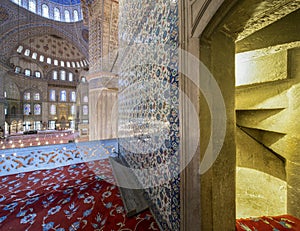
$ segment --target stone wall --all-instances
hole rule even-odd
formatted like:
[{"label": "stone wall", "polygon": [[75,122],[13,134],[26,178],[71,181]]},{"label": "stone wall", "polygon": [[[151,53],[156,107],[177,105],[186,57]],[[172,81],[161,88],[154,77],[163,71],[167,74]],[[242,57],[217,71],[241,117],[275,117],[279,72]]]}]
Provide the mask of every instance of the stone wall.
[{"label": "stone wall", "polygon": [[147,198],[157,220],[163,230],[179,230],[180,220],[179,157],[179,125],[178,104],[179,100],[178,81],[178,7],[176,1],[161,0],[157,1],[121,0],[120,4],[119,33],[120,43],[119,62],[119,134],[120,140],[119,144],[121,154],[135,173],[141,185],[145,189]]}]

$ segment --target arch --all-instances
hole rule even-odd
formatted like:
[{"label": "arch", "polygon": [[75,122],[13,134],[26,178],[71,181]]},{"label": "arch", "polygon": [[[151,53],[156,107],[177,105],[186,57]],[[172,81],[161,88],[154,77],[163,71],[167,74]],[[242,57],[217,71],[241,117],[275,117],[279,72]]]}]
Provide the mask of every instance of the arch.
[{"label": "arch", "polygon": [[49,18],[49,8],[47,4],[42,4],[42,16],[48,18]]}]

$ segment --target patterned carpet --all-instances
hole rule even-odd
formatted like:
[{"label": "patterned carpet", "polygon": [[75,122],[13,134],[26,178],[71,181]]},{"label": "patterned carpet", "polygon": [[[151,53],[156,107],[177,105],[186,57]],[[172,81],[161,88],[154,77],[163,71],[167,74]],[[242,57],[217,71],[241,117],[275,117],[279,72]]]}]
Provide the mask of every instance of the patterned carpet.
[{"label": "patterned carpet", "polygon": [[104,231],[119,230],[130,231],[159,230],[157,225],[149,211],[144,212],[135,217],[128,218],[125,214],[123,204],[117,187],[113,184],[114,180],[108,159],[103,159],[85,163],[69,165],[47,170],[39,170],[0,177],[0,230],[31,230],[36,231],[41,230],[45,231],[52,230],[60,231],[91,230]]}]

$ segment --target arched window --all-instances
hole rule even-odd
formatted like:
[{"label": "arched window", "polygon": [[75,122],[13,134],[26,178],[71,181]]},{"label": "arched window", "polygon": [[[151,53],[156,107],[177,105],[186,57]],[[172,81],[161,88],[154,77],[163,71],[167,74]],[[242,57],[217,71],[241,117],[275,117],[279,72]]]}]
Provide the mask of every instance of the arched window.
[{"label": "arched window", "polygon": [[49,9],[48,5],[44,4],[42,4],[42,16],[49,18]]},{"label": "arched window", "polygon": [[35,77],[37,78],[41,78],[41,72],[39,71],[35,71]]},{"label": "arched window", "polygon": [[73,73],[69,73],[68,76],[69,74],[69,81],[72,82],[73,80]]},{"label": "arched window", "polygon": [[36,1],[34,0],[29,0],[29,8],[28,6],[29,11],[31,11],[35,13],[36,13]]},{"label": "arched window", "polygon": [[58,60],[54,59],[54,63],[53,61],[54,65],[58,66],[56,65],[58,65]]},{"label": "arched window", "polygon": [[75,105],[72,105],[70,111],[71,115],[75,115]]},{"label": "arched window", "polygon": [[66,80],[66,71],[65,70],[61,70],[60,73],[60,80],[64,80],[62,81]]},{"label": "arched window", "polygon": [[23,48],[24,47],[20,45],[17,49],[17,52],[20,53],[22,52]]},{"label": "arched window", "polygon": [[34,97],[33,95],[34,100],[39,101],[40,99],[40,93],[34,93]]},{"label": "arched window", "polygon": [[76,95],[75,91],[72,91],[70,96],[70,100],[71,102],[75,102],[76,100]]},{"label": "arched window", "polygon": [[25,74],[26,76],[30,76],[31,74],[31,70],[29,69],[25,69]]},{"label": "arched window", "polygon": [[60,21],[60,10],[59,9],[55,7],[54,10],[54,20]]},{"label": "arched window", "polygon": [[32,55],[32,59],[36,59],[37,57],[37,53],[35,51]]},{"label": "arched window", "polygon": [[83,107],[83,115],[88,115],[88,107],[89,106],[85,105]]},{"label": "arched window", "polygon": [[35,104],[34,107],[34,115],[41,115],[41,105],[39,104]]},{"label": "arched window", "polygon": [[61,61],[61,66],[64,67],[65,65],[64,61]]},{"label": "arched window", "polygon": [[44,62],[44,56],[42,55],[40,55],[39,61],[42,62]]},{"label": "arched window", "polygon": [[72,67],[75,68],[76,67],[75,62],[72,62]]},{"label": "arched window", "polygon": [[56,99],[56,95],[54,94],[56,94],[55,90],[50,90],[49,96],[49,100],[51,101],[55,101]]},{"label": "arched window", "polygon": [[24,100],[30,100],[31,96],[30,92],[25,92],[24,95]]},{"label": "arched window", "polygon": [[57,80],[57,71],[53,71],[52,74],[52,78],[53,80]]},{"label": "arched window", "polygon": [[50,108],[50,114],[52,115],[56,115],[56,105],[51,105]]},{"label": "arched window", "polygon": [[21,72],[21,68],[18,66],[16,66],[15,69],[15,73],[20,73]]},{"label": "arched window", "polygon": [[86,82],[86,78],[85,77],[81,77],[81,82]]},{"label": "arched window", "polygon": [[70,62],[68,61],[67,60],[66,64],[69,69],[70,67]]},{"label": "arched window", "polygon": [[74,21],[79,21],[78,11],[76,10],[74,10],[73,13],[73,17]]},{"label": "arched window", "polygon": [[64,11],[65,16],[65,20],[66,22],[70,22],[70,12],[67,10]]},{"label": "arched window", "polygon": [[24,115],[29,115],[31,111],[31,107],[30,104],[25,104],[24,107]]},{"label": "arched window", "polygon": [[84,96],[83,98],[83,102],[86,103],[88,102],[88,96]]},{"label": "arched window", "polygon": [[24,53],[25,56],[29,56],[30,54],[30,50],[28,49],[26,49]]},{"label": "arched window", "polygon": [[60,101],[61,101],[65,102],[67,97],[66,96],[66,91],[64,90],[63,89],[60,93]]},{"label": "arched window", "polygon": [[48,57],[47,59],[47,63],[50,64],[51,64],[51,58]]}]

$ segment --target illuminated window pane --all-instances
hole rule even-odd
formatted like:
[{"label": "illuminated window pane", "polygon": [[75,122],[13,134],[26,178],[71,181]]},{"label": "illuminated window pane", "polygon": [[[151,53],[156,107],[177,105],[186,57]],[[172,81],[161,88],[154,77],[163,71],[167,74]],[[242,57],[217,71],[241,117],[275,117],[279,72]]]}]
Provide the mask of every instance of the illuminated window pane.
[{"label": "illuminated window pane", "polygon": [[34,96],[34,100],[38,100],[36,101],[40,100],[40,93],[35,93]]},{"label": "illuminated window pane", "polygon": [[85,77],[81,77],[81,81],[84,82],[86,82],[86,78]]},{"label": "illuminated window pane", "polygon": [[43,4],[42,7],[42,16],[49,18],[49,7],[45,4]]},{"label": "illuminated window pane", "polygon": [[54,65],[56,65],[57,67],[58,63],[58,60],[55,59],[54,61]]},{"label": "illuminated window pane", "polygon": [[44,56],[42,55],[40,55],[39,61],[42,62],[44,62]]},{"label": "illuminated window pane", "polygon": [[79,21],[78,12],[79,11],[75,10],[74,9],[73,14],[74,21]]},{"label": "illuminated window pane", "polygon": [[51,64],[51,58],[47,58],[47,63],[50,64]]},{"label": "illuminated window pane", "polygon": [[66,95],[66,91],[64,90],[63,89],[60,93],[60,101],[61,101],[65,102],[67,98]]},{"label": "illuminated window pane", "polygon": [[29,115],[31,111],[31,109],[30,104],[25,104],[24,107],[24,115]]},{"label": "illuminated window pane", "polygon": [[83,102],[86,103],[88,102],[88,96],[84,96],[83,98]]},{"label": "illuminated window pane", "polygon": [[41,72],[37,71],[35,73],[35,77],[37,78],[41,78]]},{"label": "illuminated window pane", "polygon": [[15,73],[20,73],[21,72],[21,68],[17,66],[15,68]]},{"label": "illuminated window pane", "polygon": [[25,73],[26,76],[30,76],[31,74],[31,72],[28,68],[27,70],[26,68]]},{"label": "illuminated window pane", "polygon": [[89,106],[85,105],[83,107],[83,115],[88,115],[88,107]]},{"label": "illuminated window pane", "polygon": [[35,13],[36,11],[36,1],[34,0],[29,0],[29,9],[28,7],[29,11],[31,11]]},{"label": "illuminated window pane", "polygon": [[54,20],[60,21],[60,10],[58,8],[54,8]]},{"label": "illuminated window pane", "polygon": [[56,99],[56,95],[54,94],[56,94],[55,90],[50,90],[49,99],[51,101],[55,101]]},{"label": "illuminated window pane", "polygon": [[75,91],[72,91],[70,96],[70,100],[71,102],[75,102],[76,100],[76,95]]},{"label": "illuminated window pane", "polygon": [[67,10],[64,11],[65,16],[65,20],[66,22],[70,22],[70,12]]},{"label": "illuminated window pane", "polygon": [[72,67],[75,68],[76,67],[75,62],[72,62]]},{"label": "illuminated window pane", "polygon": [[70,67],[70,62],[66,62],[67,67]]},{"label": "illuminated window pane", "polygon": [[39,104],[35,104],[34,107],[34,115],[40,115],[41,113],[41,105]]},{"label": "illuminated window pane", "polygon": [[25,92],[24,95],[24,100],[30,100],[31,94],[30,96],[30,92]]},{"label": "illuminated window pane", "polygon": [[53,71],[52,75],[52,79],[55,80],[57,80],[58,76],[58,75],[57,71]]},{"label": "illuminated window pane", "polygon": [[50,108],[50,114],[52,115],[56,115],[56,105],[51,105]]},{"label": "illuminated window pane", "polygon": [[61,66],[64,67],[65,65],[64,61],[61,61]]},{"label": "illuminated window pane", "polygon": [[30,54],[30,50],[28,49],[26,49],[24,53],[25,56],[29,56]]},{"label": "illuminated window pane", "polygon": [[18,53],[21,53],[23,49],[23,46],[19,46],[17,50]]},{"label": "illuminated window pane", "polygon": [[7,92],[5,90],[4,92],[4,96],[6,99],[7,95]]},{"label": "illuminated window pane", "polygon": [[35,51],[32,55],[32,59],[36,59],[37,57],[37,53]]},{"label": "illuminated window pane", "polygon": [[72,105],[70,111],[71,115],[75,115],[75,105]]},{"label": "illuminated window pane", "polygon": [[68,76],[69,74],[69,81],[72,82],[73,80],[73,73],[69,73]]},{"label": "illuminated window pane", "polygon": [[62,80],[66,80],[66,72],[63,70],[61,70],[60,73],[60,79]]}]

